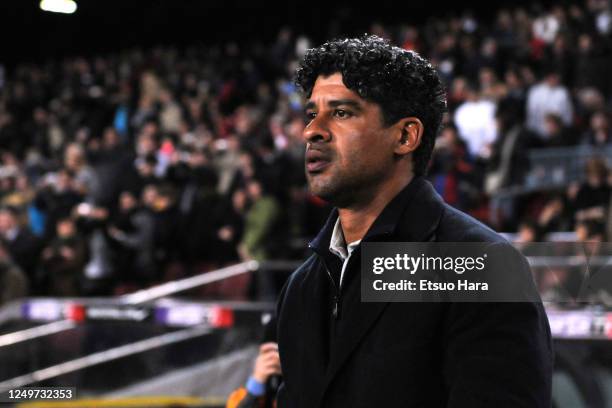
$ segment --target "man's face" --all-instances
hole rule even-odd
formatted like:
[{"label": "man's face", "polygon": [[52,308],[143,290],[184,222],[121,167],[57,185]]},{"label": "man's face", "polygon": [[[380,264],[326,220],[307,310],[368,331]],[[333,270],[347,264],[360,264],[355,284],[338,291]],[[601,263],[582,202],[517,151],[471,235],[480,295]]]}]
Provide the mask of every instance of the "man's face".
[{"label": "man's face", "polygon": [[75,235],[76,230],[75,226],[73,222],[68,220],[63,220],[59,222],[58,222],[56,230],[57,230],[57,234],[58,236],[63,238],[67,238],[71,237]]},{"label": "man's face", "polygon": [[308,123],[303,132],[303,136],[307,144],[305,167],[307,179],[312,193],[340,207],[352,206],[363,200],[368,201],[378,192],[391,175],[395,159],[393,149],[393,138],[389,129],[384,127],[381,109],[377,104],[365,100],[343,84],[341,74],[336,73],[327,77],[319,76],[315,83],[309,100],[306,106],[306,113]]},{"label": "man's face", "polygon": [[3,211],[1,212],[0,213],[0,233],[5,233],[9,231],[16,226],[16,222],[13,215],[7,211]]}]

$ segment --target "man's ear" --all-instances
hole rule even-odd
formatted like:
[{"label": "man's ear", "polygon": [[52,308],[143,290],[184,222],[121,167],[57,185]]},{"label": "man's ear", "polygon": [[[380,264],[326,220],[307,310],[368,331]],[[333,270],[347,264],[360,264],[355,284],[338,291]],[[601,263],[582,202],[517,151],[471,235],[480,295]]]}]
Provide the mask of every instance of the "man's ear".
[{"label": "man's ear", "polygon": [[424,127],[420,119],[413,117],[408,117],[399,120],[396,124],[399,136],[393,153],[400,155],[405,155],[412,152],[418,148],[421,142],[424,130]]}]

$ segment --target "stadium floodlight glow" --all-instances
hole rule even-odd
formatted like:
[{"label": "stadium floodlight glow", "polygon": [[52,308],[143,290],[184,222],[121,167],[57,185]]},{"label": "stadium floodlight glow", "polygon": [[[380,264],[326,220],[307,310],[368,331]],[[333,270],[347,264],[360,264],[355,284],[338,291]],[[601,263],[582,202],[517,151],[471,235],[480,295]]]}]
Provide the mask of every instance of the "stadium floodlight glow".
[{"label": "stadium floodlight glow", "polygon": [[67,14],[71,14],[75,12],[77,8],[77,3],[73,0],[40,0],[40,8],[45,11],[52,12],[62,13]]}]

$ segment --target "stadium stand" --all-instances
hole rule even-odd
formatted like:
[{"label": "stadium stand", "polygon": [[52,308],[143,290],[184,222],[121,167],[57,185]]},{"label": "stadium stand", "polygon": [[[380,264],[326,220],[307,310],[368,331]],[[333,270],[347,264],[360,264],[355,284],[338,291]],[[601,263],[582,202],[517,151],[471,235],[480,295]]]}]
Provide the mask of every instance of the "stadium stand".
[{"label": "stadium stand", "polygon": [[[314,41],[285,27],[273,41],[120,49],[96,56],[55,58],[43,63],[24,63],[0,72],[0,355],[10,363],[0,366],[0,388],[21,377],[28,384],[47,384],[36,375],[50,366],[62,370],[76,363],[56,384],[84,384],[84,396],[103,396],[130,385],[150,393],[156,382],[153,373],[163,373],[178,384],[200,369],[222,357],[239,359],[247,369],[201,397],[224,397],[246,380],[261,329],[258,320],[272,309],[272,302],[295,262],[305,257],[306,244],[327,217],[329,205],[308,193],[303,172],[303,101],[291,79],[295,62]],[[606,0],[592,0],[543,6],[499,8],[493,19],[481,19],[468,12],[424,20],[418,24],[372,24],[367,30],[432,60],[448,88],[448,111],[435,145],[428,178],[447,202],[503,232],[534,257],[534,272],[547,306],[553,333],[560,351],[554,380],[556,407],[612,407],[612,292],[579,299],[581,286],[572,273],[584,274],[586,261],[576,261],[576,246],[562,246],[566,240],[581,243],[581,259],[612,254],[605,244],[612,235],[612,114],[612,13]],[[209,318],[225,306],[240,324],[211,328]],[[107,378],[125,369],[127,378],[100,385],[91,379],[100,375],[89,363]],[[205,406],[204,399],[161,401],[168,406]],[[146,384],[136,384],[129,366],[150,374]],[[559,245],[540,250],[534,243],[553,240]],[[276,267],[268,261],[290,261]],[[196,350],[205,343],[209,351]]]}]

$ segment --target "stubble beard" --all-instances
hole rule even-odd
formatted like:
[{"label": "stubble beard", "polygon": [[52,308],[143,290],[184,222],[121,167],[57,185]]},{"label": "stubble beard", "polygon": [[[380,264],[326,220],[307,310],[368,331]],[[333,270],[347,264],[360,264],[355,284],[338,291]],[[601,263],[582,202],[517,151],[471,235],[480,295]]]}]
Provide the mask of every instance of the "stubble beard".
[{"label": "stubble beard", "polygon": [[380,183],[380,175],[356,170],[349,174],[333,175],[326,180],[319,179],[324,175],[307,175],[308,186],[311,193],[338,208],[349,208],[364,203],[372,198],[368,193],[368,187]]}]

